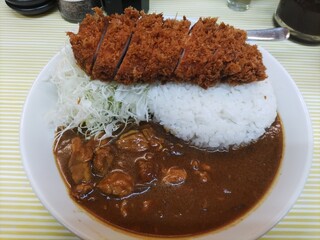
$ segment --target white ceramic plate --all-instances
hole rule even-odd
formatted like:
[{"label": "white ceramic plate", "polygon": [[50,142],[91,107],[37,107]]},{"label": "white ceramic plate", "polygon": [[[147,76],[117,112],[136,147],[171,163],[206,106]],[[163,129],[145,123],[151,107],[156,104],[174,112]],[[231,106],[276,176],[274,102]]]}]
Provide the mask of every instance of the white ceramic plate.
[{"label": "white ceramic plate", "polygon": [[[312,159],[312,153],[313,149],[311,124],[306,106],[300,93],[294,82],[279,62],[266,51],[260,47],[267,69],[267,73],[272,83],[278,102],[278,111],[284,124],[285,143],[284,157],[278,178],[271,191],[262,203],[243,220],[234,225],[220,231],[197,236],[197,239],[207,239],[209,234],[211,239],[246,239],[257,239],[268,231],[284,217],[294,204],[302,190],[308,174]],[[24,166],[32,186],[35,192],[43,204],[56,219],[81,238],[86,239],[138,239],[142,236],[132,234],[128,234],[123,231],[110,227],[100,222],[79,208],[71,199],[56,166],[52,151],[54,130],[49,128],[44,118],[49,109],[53,108],[56,100],[55,87],[45,80],[55,68],[62,56],[59,52],[43,69],[34,83],[25,104],[22,116],[20,134],[20,145]]]}]

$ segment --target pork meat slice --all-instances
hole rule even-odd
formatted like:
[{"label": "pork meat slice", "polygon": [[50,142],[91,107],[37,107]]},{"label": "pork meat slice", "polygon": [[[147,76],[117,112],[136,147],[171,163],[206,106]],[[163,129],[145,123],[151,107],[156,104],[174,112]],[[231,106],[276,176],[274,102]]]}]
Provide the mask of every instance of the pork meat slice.
[{"label": "pork meat slice", "polygon": [[178,185],[182,184],[186,181],[187,175],[187,174],[186,170],[177,166],[173,166],[168,169],[163,169],[164,175],[162,179],[162,182],[167,185]]},{"label": "pork meat slice", "polygon": [[140,16],[140,13],[136,10],[132,8],[126,8],[124,14],[115,14],[110,16],[108,25],[107,30],[101,43],[93,69],[92,74],[93,79],[98,79],[104,81],[112,81],[118,66],[122,59],[122,56],[124,56],[127,49],[127,45],[129,44],[131,35],[134,30],[136,22]]},{"label": "pork meat slice", "polygon": [[76,185],[83,183],[87,183],[91,181],[92,176],[91,173],[91,169],[90,162],[93,156],[93,154],[94,146],[93,141],[85,142],[79,137],[76,137],[72,139],[71,144],[71,156],[68,163],[68,167],[71,173],[72,179]]},{"label": "pork meat slice", "polygon": [[196,24],[192,28],[191,33],[187,39],[184,53],[175,71],[175,80],[182,82],[189,82],[200,86],[206,88],[213,86],[220,82],[226,82],[232,85],[262,80],[266,78],[265,70],[265,66],[263,65],[261,53],[258,51],[257,46],[246,43],[246,32],[223,23],[217,24],[217,18],[200,18]]},{"label": "pork meat slice", "polygon": [[133,192],[134,188],[134,182],[132,177],[127,173],[121,170],[113,170],[113,171],[109,173],[98,183],[97,187],[103,194],[119,197],[124,197],[129,195]]},{"label": "pork meat slice", "polygon": [[116,141],[116,145],[118,149],[125,150],[135,152],[139,152],[146,151],[149,147],[149,143],[146,138],[140,131],[135,130],[131,130],[126,133],[121,135],[121,137]]},{"label": "pork meat slice", "polygon": [[216,49],[215,42],[215,33],[217,26],[216,22],[218,18],[214,18],[202,19],[200,18],[195,24],[192,29],[190,34],[186,40],[186,44],[183,55],[178,66],[175,71],[175,76],[177,80],[182,82],[199,83],[199,85],[203,87],[207,87],[212,86],[219,82],[220,78],[220,72],[223,65],[219,59],[220,55],[220,50]]},{"label": "pork meat slice", "polygon": [[109,170],[113,161],[114,157],[113,153],[112,152],[111,146],[107,145],[108,146],[99,147],[99,148],[95,150],[92,163],[93,169],[96,174],[100,176],[104,176]]},{"label": "pork meat slice", "polygon": [[164,139],[164,138],[157,136],[155,131],[154,130],[151,126],[147,126],[141,130],[142,133],[145,137],[151,147],[155,148],[159,151],[163,149]]},{"label": "pork meat slice", "polygon": [[142,14],[142,17],[138,21],[130,43],[129,47],[123,60],[115,77],[115,81],[125,84],[133,84],[139,82],[145,82],[143,78],[145,70],[151,55],[156,42],[157,37],[161,29],[163,22],[163,18],[162,14],[154,14]]},{"label": "pork meat slice", "polygon": [[149,82],[153,82],[160,81],[165,82],[170,81],[174,70],[179,60],[184,47],[186,38],[187,38],[190,26],[190,21],[184,17],[182,20],[170,19],[166,19],[163,24],[161,29],[156,39],[156,46],[153,50],[152,54],[149,58],[149,60],[144,72],[144,81]]},{"label": "pork meat slice", "polygon": [[74,186],[71,191],[72,196],[76,198],[77,199],[82,199],[87,196],[91,191],[92,193],[93,187],[93,183],[81,183],[79,184]]},{"label": "pork meat slice", "polygon": [[147,184],[156,181],[158,177],[158,167],[156,163],[151,159],[151,160],[139,159],[139,160],[135,162],[136,172],[137,170],[138,175],[138,179],[140,184]]},{"label": "pork meat slice", "polygon": [[69,37],[72,48],[77,64],[89,75],[91,75],[93,65],[95,57],[100,40],[103,35],[107,25],[108,18],[104,16],[102,9],[98,8],[94,8],[94,12],[95,11],[93,15],[87,14],[83,21],[80,23],[78,33],[66,32]]}]

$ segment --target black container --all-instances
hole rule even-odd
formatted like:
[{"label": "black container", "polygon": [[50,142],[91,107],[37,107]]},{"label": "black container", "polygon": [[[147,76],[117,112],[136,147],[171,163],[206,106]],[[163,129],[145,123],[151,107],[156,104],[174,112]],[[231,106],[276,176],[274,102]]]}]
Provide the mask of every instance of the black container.
[{"label": "black container", "polygon": [[320,0],[281,0],[274,16],[274,19],[277,24],[278,25],[289,28],[291,36],[297,39],[312,43],[320,43]]},{"label": "black container", "polygon": [[138,10],[143,10],[147,13],[149,10],[149,0],[102,0],[102,5],[105,11],[108,15],[116,13],[121,14],[123,13],[124,9],[131,6],[137,9]]},{"label": "black container", "polygon": [[56,7],[57,3],[56,0],[5,0],[6,4],[11,8],[21,14],[30,16],[35,15],[42,14]]}]

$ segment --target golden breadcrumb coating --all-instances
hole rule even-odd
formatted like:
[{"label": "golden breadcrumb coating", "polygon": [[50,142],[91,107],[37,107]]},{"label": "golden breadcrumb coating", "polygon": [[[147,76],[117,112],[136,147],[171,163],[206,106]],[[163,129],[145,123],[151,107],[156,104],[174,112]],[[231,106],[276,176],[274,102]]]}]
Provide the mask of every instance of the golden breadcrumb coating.
[{"label": "golden breadcrumb coating", "polygon": [[222,23],[217,25],[217,18],[201,18],[193,27],[190,35],[186,41],[186,45],[184,53],[180,62],[175,72],[175,80],[181,82],[188,82],[196,84],[206,88],[214,85],[220,82],[227,82],[230,84],[248,83],[254,81],[266,79],[265,68],[262,62],[262,56],[256,47],[246,43],[246,32]]},{"label": "golden breadcrumb coating", "polygon": [[79,66],[89,75],[91,75],[92,68],[96,52],[105,27],[107,23],[107,19],[100,8],[94,8],[94,15],[87,14],[86,16],[79,26],[79,30],[77,34],[71,32],[67,32],[68,37],[69,35],[71,45],[73,50],[74,56]]},{"label": "golden breadcrumb coating", "polygon": [[122,56],[125,54],[126,46],[132,33],[134,30],[136,22],[140,16],[140,13],[136,10],[132,8],[126,8],[124,14],[118,15],[120,14],[111,15],[108,25],[107,30],[103,39],[93,68],[92,75],[93,79],[98,79],[104,81],[112,81]]},{"label": "golden breadcrumb coating", "polygon": [[159,33],[156,40],[156,46],[153,50],[152,54],[149,59],[148,63],[145,69],[143,77],[145,82],[150,82],[161,81],[163,82],[170,81],[175,68],[177,65],[184,46],[185,38],[187,37],[191,23],[184,17],[182,20],[168,19],[165,20]]},{"label": "golden breadcrumb coating", "polygon": [[115,80],[122,83],[127,84],[135,83],[140,82],[145,82],[143,78],[144,72],[153,50],[155,46],[155,42],[157,35],[161,29],[163,22],[163,18],[162,14],[143,14],[141,18],[138,20],[136,28],[131,40],[130,45],[116,76],[115,75]]},{"label": "golden breadcrumb coating", "polygon": [[171,19],[164,20],[162,14],[147,14],[128,7],[123,14],[117,14],[105,17],[101,9],[96,8],[94,15],[87,15],[80,25],[78,34],[68,33],[76,61],[83,70],[93,79],[98,79],[104,81],[115,81],[125,84],[161,82],[167,82],[172,81],[196,84],[204,88],[210,87],[220,83],[226,83],[234,85],[263,80],[267,77],[261,53],[256,45],[251,45],[246,42],[247,35],[245,31],[233,27],[224,23],[218,23],[216,18],[200,18],[190,29],[190,23],[185,17],[181,20]]}]

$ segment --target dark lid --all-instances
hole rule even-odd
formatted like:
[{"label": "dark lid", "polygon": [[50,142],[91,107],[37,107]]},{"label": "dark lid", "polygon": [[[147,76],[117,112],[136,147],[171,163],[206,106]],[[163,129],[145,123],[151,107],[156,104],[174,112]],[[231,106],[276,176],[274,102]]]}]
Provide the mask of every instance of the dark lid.
[{"label": "dark lid", "polygon": [[45,3],[49,0],[4,0],[8,3],[12,5],[14,5],[20,7],[32,7],[47,4]]},{"label": "dark lid", "polygon": [[5,1],[8,6],[21,14],[26,15],[35,15],[43,13],[51,9],[57,5],[57,1],[55,0],[5,0]]}]

